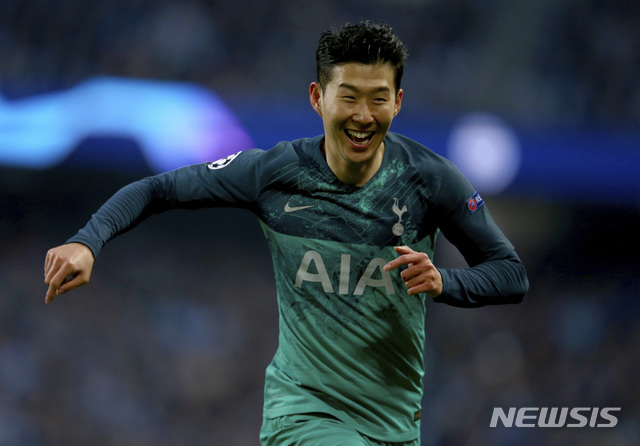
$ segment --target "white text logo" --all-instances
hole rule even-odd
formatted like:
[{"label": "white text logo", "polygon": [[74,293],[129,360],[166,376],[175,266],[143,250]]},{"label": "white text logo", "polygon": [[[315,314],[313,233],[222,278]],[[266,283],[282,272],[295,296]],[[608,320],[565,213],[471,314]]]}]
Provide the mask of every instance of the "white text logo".
[{"label": "white text logo", "polygon": [[490,427],[497,427],[499,422],[505,427],[552,427],[613,427],[617,425],[618,420],[616,416],[611,414],[611,412],[621,411],[621,407],[607,407],[603,408],[591,407],[577,407],[571,408],[565,407],[559,408],[555,407],[551,408],[545,407],[523,407],[519,409],[511,407],[506,414],[502,408],[494,408],[490,424]]},{"label": "white text logo", "polygon": [[[297,271],[295,279],[295,286],[301,289],[303,282],[313,282],[322,284],[324,292],[329,293],[335,293],[334,288],[331,283],[327,269],[321,255],[317,251],[311,250],[306,252]],[[391,295],[395,293],[390,273],[382,268],[388,262],[381,258],[374,258],[369,263],[359,279],[353,291],[353,295],[362,295],[367,287],[384,287],[387,294]],[[338,288],[338,294],[345,295],[349,294],[349,287],[351,275],[351,254],[342,254],[340,261],[340,268]],[[313,263],[314,267],[310,267]]]}]

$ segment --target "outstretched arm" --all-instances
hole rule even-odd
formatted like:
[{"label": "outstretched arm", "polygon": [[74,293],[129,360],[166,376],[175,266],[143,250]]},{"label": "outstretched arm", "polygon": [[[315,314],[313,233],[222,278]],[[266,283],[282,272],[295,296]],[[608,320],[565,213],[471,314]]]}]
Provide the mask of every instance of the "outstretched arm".
[{"label": "outstretched arm", "polygon": [[[244,151],[242,156],[234,155],[211,165],[207,163],[183,167],[177,170],[145,178],[125,186],[116,193],[97,211],[86,225],[64,245],[51,249],[47,254],[45,262],[45,282],[49,287],[46,296],[46,303],[50,302],[55,296],[71,290],[88,282],[93,264],[103,246],[111,239],[133,228],[139,223],[151,215],[175,208],[194,209],[223,205],[248,208],[253,202],[259,191],[262,178],[259,174],[259,167],[273,158],[271,154],[258,150]],[[277,161],[277,152],[273,151],[275,156]]]},{"label": "outstretched arm", "polygon": [[89,282],[94,262],[100,250],[105,243],[117,235],[130,229],[149,215],[167,209],[173,201],[172,175],[164,175],[160,177],[144,179],[124,187],[106,202],[83,228],[65,244],[51,249],[46,254],[44,269],[45,283],[48,287],[45,302],[50,303],[54,298]]}]

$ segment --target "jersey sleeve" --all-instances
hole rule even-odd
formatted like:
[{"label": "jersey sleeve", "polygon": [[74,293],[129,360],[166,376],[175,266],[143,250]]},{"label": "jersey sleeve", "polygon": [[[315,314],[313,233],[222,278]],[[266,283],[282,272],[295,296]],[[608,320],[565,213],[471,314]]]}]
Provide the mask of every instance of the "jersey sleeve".
[{"label": "jersey sleeve", "polygon": [[269,151],[256,149],[240,152],[215,162],[193,165],[143,179],[125,186],[113,195],[92,217],[85,227],[66,242],[77,242],[88,246],[96,257],[107,242],[116,236],[128,231],[150,216],[171,209],[195,209],[207,207],[237,207],[251,209],[260,193],[263,182],[267,180],[270,166],[278,162],[278,155],[283,152],[274,148]]},{"label": "jersey sleeve", "polygon": [[446,160],[436,183],[434,200],[439,212],[438,224],[443,234],[462,254],[469,266],[468,268],[453,269],[439,268],[443,281],[443,293],[434,301],[461,307],[476,307],[495,304],[518,303],[522,301],[529,285],[524,265],[516,253],[514,247],[494,221],[484,200],[457,168]]}]

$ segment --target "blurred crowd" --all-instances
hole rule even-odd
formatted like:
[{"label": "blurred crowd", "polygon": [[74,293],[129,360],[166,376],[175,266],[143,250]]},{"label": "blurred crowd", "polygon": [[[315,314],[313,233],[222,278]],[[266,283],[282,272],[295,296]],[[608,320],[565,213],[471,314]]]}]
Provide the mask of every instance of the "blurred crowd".
[{"label": "blurred crowd", "polygon": [[411,54],[405,85],[408,106],[445,113],[475,110],[494,112],[531,125],[548,125],[559,122],[580,125],[634,126],[640,121],[640,6],[632,0],[541,0],[534,2],[515,2],[508,0],[373,0],[365,3],[357,0],[330,0],[319,2],[244,0],[238,3],[221,0],[60,0],[0,0],[0,88],[8,98],[72,86],[96,74],[190,81],[212,88],[232,105],[247,98],[269,101],[305,96],[308,83],[315,78],[314,51],[319,34],[328,27],[365,18],[388,21],[407,45]]},{"label": "blurred crowd", "polygon": [[[258,225],[250,214],[236,210],[180,211],[155,217],[111,243],[99,257],[91,284],[45,306],[42,270],[46,250],[67,240],[117,188],[136,178],[124,173],[84,172],[61,168],[53,172],[0,169],[0,445],[211,445],[243,446],[256,444],[260,424],[264,370],[277,347],[277,308],[271,261]],[[110,75],[195,82],[215,90],[232,106],[248,101],[268,104],[306,96],[307,84],[315,78],[314,51],[319,33],[329,26],[366,18],[389,21],[412,53],[404,80],[405,106],[443,115],[476,110],[491,111],[529,126],[611,126],[631,128],[640,122],[640,6],[629,0],[543,0],[524,2],[505,0],[394,0],[301,2],[292,0],[231,2],[216,0],[0,0],[0,101],[72,86],[91,76]],[[634,446],[640,443],[640,309],[639,260],[635,245],[640,220],[637,207],[537,202],[492,196],[487,203],[528,267],[532,287],[523,305],[467,310],[428,303],[423,446],[514,446],[541,445]],[[621,407],[614,428],[489,428],[493,407]],[[445,240],[441,240],[436,259],[438,266],[459,266],[461,261]]]}]

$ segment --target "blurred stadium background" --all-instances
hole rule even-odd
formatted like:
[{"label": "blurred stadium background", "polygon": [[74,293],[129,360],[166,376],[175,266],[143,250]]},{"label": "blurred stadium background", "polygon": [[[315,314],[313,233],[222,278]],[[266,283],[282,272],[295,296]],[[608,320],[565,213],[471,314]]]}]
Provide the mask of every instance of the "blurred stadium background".
[{"label": "blurred stadium background", "polygon": [[[98,258],[91,284],[45,307],[42,267],[46,250],[67,240],[116,189],[143,176],[189,162],[212,160],[246,147],[270,148],[278,141],[321,133],[321,122],[308,105],[307,87],[315,77],[314,52],[319,33],[327,27],[365,18],[389,21],[412,53],[404,79],[405,101],[393,128],[454,159],[477,186],[528,267],[532,290],[523,305],[466,310],[428,304],[423,446],[601,445],[634,446],[640,443],[640,332],[638,231],[640,219],[640,4],[630,0],[540,0],[533,2],[502,0],[243,1],[93,0],[0,0],[0,445],[256,445],[261,416],[263,373],[277,343],[277,316],[271,262],[258,226],[252,215],[236,210],[179,211],[155,217],[111,243]],[[622,407],[614,428],[489,428],[493,407],[612,407]],[[461,258],[441,239],[437,265],[456,266]]]}]

